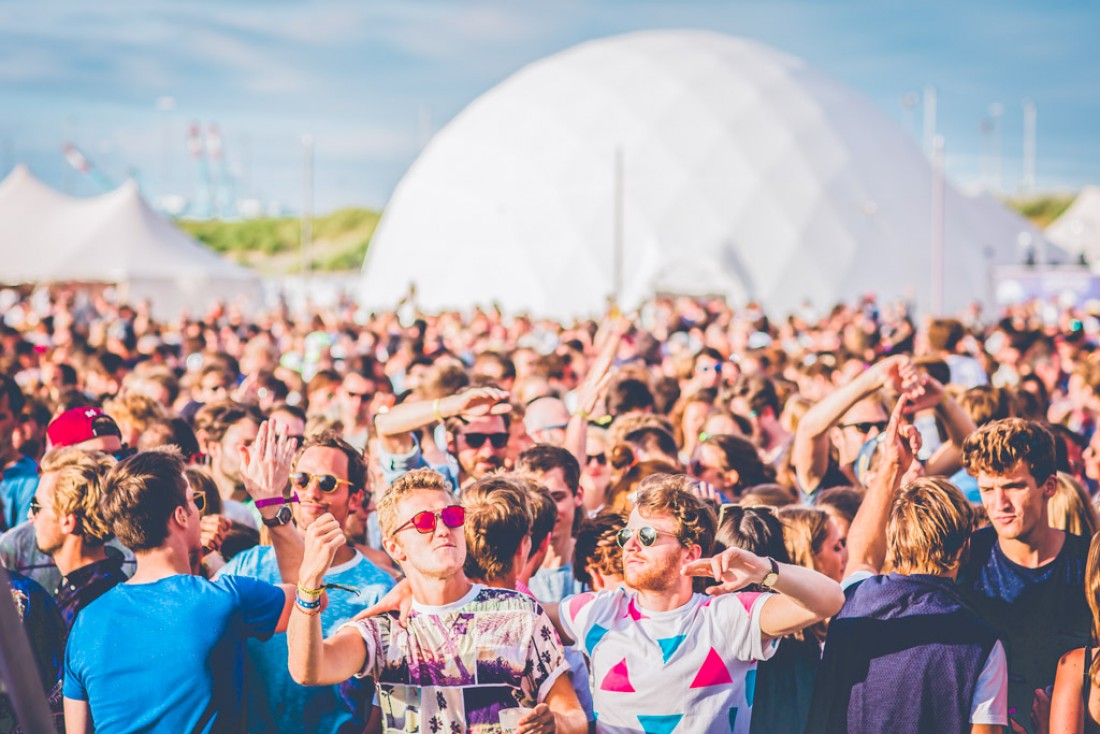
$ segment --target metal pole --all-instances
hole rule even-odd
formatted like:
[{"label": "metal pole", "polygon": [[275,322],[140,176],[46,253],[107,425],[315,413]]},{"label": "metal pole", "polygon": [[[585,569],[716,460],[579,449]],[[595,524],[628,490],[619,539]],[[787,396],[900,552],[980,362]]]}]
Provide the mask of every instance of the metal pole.
[{"label": "metal pole", "polygon": [[[307,133],[303,136],[304,156],[303,189],[303,204],[301,220],[301,274],[307,277],[311,268],[309,260],[309,252],[311,248],[312,232],[311,228],[313,187],[313,154],[314,140],[312,135]],[[305,288],[305,281],[302,286]]]},{"label": "metal pole", "polygon": [[1002,158],[1002,121],[1004,109],[1001,103],[993,103],[990,108],[990,114],[992,121],[992,142],[993,190],[998,195],[1003,191]]},{"label": "metal pole", "polygon": [[1022,184],[1023,193],[1029,194],[1034,191],[1036,184],[1036,131],[1037,113],[1035,104],[1031,99],[1026,99],[1023,104],[1024,108],[1024,172]]},{"label": "metal pole", "polygon": [[945,190],[943,170],[945,145],[943,136],[937,134],[933,140],[932,216],[931,267],[931,309],[934,315],[941,315],[944,311],[945,233]]},{"label": "metal pole", "polygon": [[614,164],[613,197],[613,292],[614,302],[617,307],[621,307],[623,292],[623,161],[623,152],[621,147],[617,147],[615,151]]},{"label": "metal pole", "polygon": [[934,144],[936,133],[937,100],[935,87],[931,85],[927,85],[924,90],[924,103],[923,107],[924,115],[924,128],[923,133],[925,154],[930,160],[934,155]]},{"label": "metal pole", "polygon": [[4,682],[9,696],[15,708],[17,718],[23,730],[30,732],[51,732],[56,729],[37,672],[37,667],[18,612],[14,604],[8,572],[0,564],[0,679]]}]

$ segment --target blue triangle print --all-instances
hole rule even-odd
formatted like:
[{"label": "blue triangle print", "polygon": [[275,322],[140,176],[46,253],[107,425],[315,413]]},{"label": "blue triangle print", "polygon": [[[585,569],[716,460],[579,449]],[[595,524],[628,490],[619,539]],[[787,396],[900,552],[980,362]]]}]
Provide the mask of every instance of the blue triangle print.
[{"label": "blue triangle print", "polygon": [[683,714],[655,716],[651,715],[647,716],[639,715],[637,717],[642,727],[645,734],[671,734],[683,717]]},{"label": "blue triangle print", "polygon": [[738,707],[731,707],[728,712],[728,717],[730,730],[734,732],[738,711]]},{"label": "blue triangle print", "polygon": [[757,672],[754,668],[746,673],[745,682],[745,686],[746,698],[748,706],[753,706],[754,700]]},{"label": "blue triangle print", "polygon": [[585,637],[585,647],[590,657],[594,654],[594,648],[610,630],[597,624],[594,624]]},{"label": "blue triangle print", "polygon": [[686,635],[679,635],[674,637],[658,639],[657,641],[662,650],[663,658],[663,662],[666,664],[678,648],[686,638]]}]

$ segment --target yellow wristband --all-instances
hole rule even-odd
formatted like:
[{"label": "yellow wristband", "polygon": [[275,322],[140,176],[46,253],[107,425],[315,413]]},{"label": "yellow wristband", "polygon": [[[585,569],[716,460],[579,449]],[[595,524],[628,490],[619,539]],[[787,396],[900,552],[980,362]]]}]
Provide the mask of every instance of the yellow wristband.
[{"label": "yellow wristband", "polygon": [[324,587],[317,589],[311,589],[307,588],[300,584],[298,584],[297,589],[302,594],[313,597],[317,597],[321,596],[324,591]]}]

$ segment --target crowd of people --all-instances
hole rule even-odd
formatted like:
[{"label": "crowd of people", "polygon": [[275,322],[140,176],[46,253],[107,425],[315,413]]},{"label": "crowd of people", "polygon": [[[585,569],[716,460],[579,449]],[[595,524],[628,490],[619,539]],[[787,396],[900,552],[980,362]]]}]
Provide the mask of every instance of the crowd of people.
[{"label": "crowd of people", "polygon": [[[156,323],[146,304],[120,305],[81,290],[0,293],[0,555],[33,657],[21,669],[39,680],[59,732],[166,732],[689,733],[1100,732],[1100,530],[1095,498],[1100,486],[1100,326],[1097,313],[1033,302],[988,315],[976,306],[952,318],[915,318],[906,306],[868,298],[819,313],[808,306],[781,321],[755,304],[733,307],[720,298],[655,297],[635,311],[570,323],[503,314],[494,308],[424,315],[408,302],[392,313],[366,313],[349,302],[296,317],[285,308],[250,317],[230,307]],[[22,731],[11,698],[0,694],[0,732]]]}]

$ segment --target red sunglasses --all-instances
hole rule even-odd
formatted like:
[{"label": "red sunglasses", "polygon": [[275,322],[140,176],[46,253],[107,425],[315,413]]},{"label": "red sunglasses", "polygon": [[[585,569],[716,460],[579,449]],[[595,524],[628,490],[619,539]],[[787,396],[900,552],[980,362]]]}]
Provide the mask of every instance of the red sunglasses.
[{"label": "red sunglasses", "polygon": [[465,508],[460,505],[451,505],[437,512],[423,511],[416,514],[408,521],[393,531],[393,536],[411,525],[421,534],[433,533],[437,528],[437,524],[440,519],[447,528],[456,528],[462,526],[465,520]]}]

